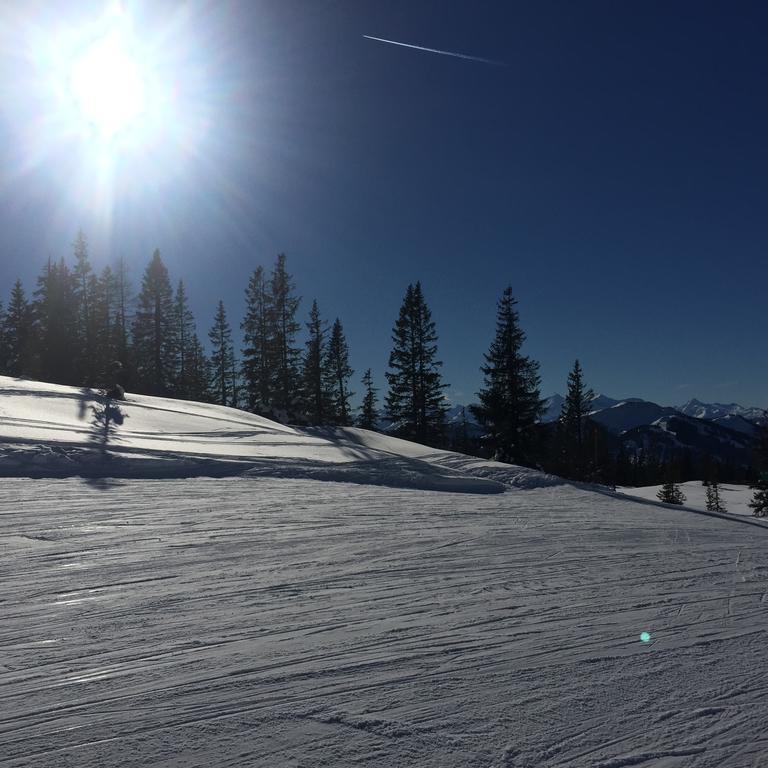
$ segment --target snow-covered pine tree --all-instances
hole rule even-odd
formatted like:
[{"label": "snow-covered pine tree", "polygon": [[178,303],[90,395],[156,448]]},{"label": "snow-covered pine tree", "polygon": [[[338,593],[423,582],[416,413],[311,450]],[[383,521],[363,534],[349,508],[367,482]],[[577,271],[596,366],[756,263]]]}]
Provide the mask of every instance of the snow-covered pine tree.
[{"label": "snow-covered pine tree", "polygon": [[298,366],[300,358],[300,350],[295,345],[295,338],[300,326],[295,318],[300,301],[294,294],[293,279],[286,269],[286,258],[284,254],[279,254],[270,281],[270,324],[272,328],[271,344],[272,348],[270,357],[273,361],[272,378],[272,395],[271,410],[276,417],[283,419],[290,419],[296,414],[299,408],[300,379]]},{"label": "snow-covered pine tree", "polygon": [[175,369],[176,340],[175,335],[173,294],[167,269],[162,261],[159,250],[155,250],[143,276],[142,285],[132,329],[133,347],[135,353],[136,389],[142,393],[156,395],[166,395],[170,393]]},{"label": "snow-covered pine tree", "polygon": [[484,378],[484,387],[478,394],[480,404],[470,408],[478,420],[488,431],[487,439],[496,458],[501,461],[530,465],[535,464],[533,431],[544,405],[540,395],[539,364],[521,352],[526,337],[520,326],[511,287],[506,287],[497,306],[496,334],[488,352],[484,355],[486,363],[481,368]]},{"label": "snow-covered pine tree", "polygon": [[377,425],[378,416],[377,409],[377,390],[373,385],[372,373],[370,368],[367,369],[362,378],[362,382],[364,389],[364,395],[357,424],[360,428],[371,430],[375,430]]},{"label": "snow-covered pine tree", "polygon": [[247,407],[250,411],[262,415],[270,414],[273,396],[273,382],[276,357],[274,320],[275,316],[271,302],[271,291],[262,267],[258,266],[250,278],[246,291],[246,311],[241,327],[243,331],[242,364],[242,371]]},{"label": "snow-covered pine tree", "polygon": [[331,413],[331,401],[324,366],[326,358],[326,337],[327,329],[322,322],[316,300],[312,304],[307,324],[308,337],[305,344],[306,348],[302,362],[302,392],[303,410],[308,421],[313,425],[327,424]]},{"label": "snow-covered pine tree", "polygon": [[337,317],[332,327],[327,349],[325,365],[326,385],[330,399],[329,423],[347,426],[351,423],[351,411],[349,401],[354,392],[349,390],[349,380],[354,372],[349,365],[349,351],[341,322]]},{"label": "snow-covered pine tree", "polygon": [[231,329],[228,322],[224,302],[220,300],[217,307],[213,325],[209,332],[209,337],[212,347],[212,352],[210,357],[211,369],[211,395],[215,403],[226,406],[232,404],[234,384],[232,376],[234,368],[234,358]]},{"label": "snow-covered pine tree", "polygon": [[578,358],[568,376],[567,392],[560,418],[561,428],[558,433],[562,440],[561,449],[563,457],[563,468],[567,477],[578,480],[585,480],[589,474],[590,464],[585,437],[585,423],[591,402],[594,398],[594,392],[585,386],[583,378],[583,372]]},{"label": "snow-covered pine tree", "polygon": [[439,445],[444,441],[446,408],[442,391],[447,385],[442,383],[440,372],[442,362],[436,359],[437,350],[435,325],[425,301],[420,282],[415,285],[409,285],[394,328],[392,339],[394,345],[389,358],[390,371],[385,374],[390,387],[386,397],[386,409],[398,436],[429,445]]}]

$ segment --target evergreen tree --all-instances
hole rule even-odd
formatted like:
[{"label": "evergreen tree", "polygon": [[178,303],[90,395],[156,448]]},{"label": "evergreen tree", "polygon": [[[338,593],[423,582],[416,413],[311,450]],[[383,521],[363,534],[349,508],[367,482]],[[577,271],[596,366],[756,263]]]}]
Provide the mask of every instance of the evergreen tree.
[{"label": "evergreen tree", "polygon": [[98,277],[93,298],[93,308],[95,340],[95,350],[97,379],[101,385],[111,384],[110,380],[110,370],[115,361],[119,359],[116,346],[119,337],[115,327],[119,316],[119,301],[117,279],[110,266],[106,266]]},{"label": "evergreen tree", "polygon": [[211,395],[214,401],[221,405],[231,405],[233,401],[234,383],[233,379],[234,363],[234,358],[231,334],[231,329],[228,322],[223,302],[220,299],[215,316],[214,323],[209,332],[209,338],[212,346],[211,363]]},{"label": "evergreen tree", "polygon": [[[762,431],[758,452],[757,471],[759,475],[750,487],[753,491],[753,496],[748,506],[753,510],[753,515],[757,517],[768,517],[768,418],[762,429]],[[768,417],[768,412],[764,412],[764,416]]]},{"label": "evergreen tree", "polygon": [[167,270],[161,259],[159,250],[155,250],[152,258],[145,271],[132,331],[135,355],[137,386],[141,392],[154,395],[167,395],[171,392],[173,376],[175,372],[176,340],[175,334],[173,294]]},{"label": "evergreen tree", "polygon": [[681,489],[675,481],[677,474],[677,468],[674,462],[670,461],[667,465],[665,472],[665,481],[661,488],[657,494],[657,498],[663,502],[670,504],[681,505],[685,503],[686,497]]},{"label": "evergreen tree", "polygon": [[351,423],[351,412],[349,401],[354,393],[349,390],[349,380],[354,372],[349,365],[349,351],[341,322],[337,317],[332,327],[327,350],[327,358],[325,368],[327,380],[327,388],[330,398],[330,423],[347,426]]},{"label": "evergreen tree", "polygon": [[298,365],[301,351],[295,346],[295,337],[300,327],[295,318],[300,301],[294,294],[294,286],[292,276],[286,270],[284,254],[279,254],[270,280],[270,324],[273,329],[272,347],[274,356],[274,367],[272,372],[273,390],[271,406],[274,415],[283,419],[289,419],[296,414],[298,408],[297,395],[300,391]]},{"label": "evergreen tree", "polygon": [[63,259],[58,263],[49,260],[42,273],[38,278],[33,307],[34,323],[39,355],[39,374],[43,380],[55,383],[70,384],[76,383],[75,365],[78,354],[78,322],[73,277]]},{"label": "evergreen tree", "polygon": [[375,430],[377,425],[378,418],[377,407],[377,390],[373,385],[371,369],[368,368],[362,378],[362,382],[364,389],[364,394],[360,414],[358,420],[358,426],[364,429],[371,430]]},{"label": "evergreen tree", "polygon": [[516,301],[513,297],[511,287],[507,287],[502,294],[497,310],[496,335],[485,357],[486,364],[480,368],[484,376],[484,387],[478,394],[480,404],[470,408],[478,420],[488,431],[487,438],[496,458],[501,461],[523,464],[535,464],[534,449],[534,428],[543,410],[543,402],[540,396],[539,364],[521,353],[521,349],[526,336],[519,325],[519,315],[515,309]]},{"label": "evergreen tree", "polygon": [[179,280],[174,298],[174,304],[173,319],[175,327],[175,338],[177,347],[174,396],[183,399],[190,399],[195,388],[192,359],[196,353],[195,343],[199,343],[196,333],[194,316],[189,308],[188,299],[183,281]]},{"label": "evergreen tree", "polygon": [[129,335],[129,311],[131,303],[131,289],[127,275],[127,269],[124,258],[121,254],[115,272],[117,309],[113,327],[114,337],[114,349],[116,357],[129,371],[133,368],[130,352]]},{"label": "evergreen tree", "polygon": [[572,479],[585,480],[589,474],[590,464],[585,438],[585,424],[594,395],[593,391],[585,387],[583,379],[583,372],[577,358],[568,377],[567,392],[560,417],[561,433],[561,446],[564,474]]},{"label": "evergreen tree", "polygon": [[309,423],[315,425],[327,423],[331,412],[331,403],[330,394],[327,388],[324,368],[326,343],[325,336],[327,331],[321,320],[317,302],[313,301],[307,325],[308,335],[302,369],[303,396],[304,408]]},{"label": "evergreen tree", "polygon": [[5,319],[6,315],[3,303],[0,300],[0,375],[5,375],[7,372],[7,363],[8,353],[5,335]]},{"label": "evergreen tree", "polygon": [[210,387],[211,367],[197,333],[193,333],[188,348],[188,354],[186,362],[187,372],[188,399],[196,401],[205,402],[211,399]]},{"label": "evergreen tree", "polygon": [[33,340],[32,312],[24,291],[21,281],[17,279],[12,290],[7,309],[4,317],[3,334],[5,345],[6,363],[4,372],[13,377],[28,376],[32,372]]},{"label": "evergreen tree", "polygon": [[389,417],[395,425],[396,435],[426,444],[437,445],[444,441],[446,408],[442,392],[447,385],[442,383],[439,369],[443,363],[436,359],[437,350],[435,325],[431,318],[431,313],[424,299],[420,282],[415,285],[409,285],[393,331],[393,346],[389,360],[390,371],[386,373],[389,388],[386,398],[386,406]]},{"label": "evergreen tree", "polygon": [[252,412],[263,415],[270,414],[273,397],[273,375],[276,367],[275,340],[276,335],[274,325],[275,313],[272,307],[270,287],[265,277],[263,268],[259,265],[252,275],[246,289],[246,312],[242,325],[244,345],[242,349],[242,369],[247,407]]},{"label": "evergreen tree", "polygon": [[727,510],[720,494],[720,486],[716,479],[711,479],[708,484],[706,490],[706,509],[710,511],[722,512],[726,512]]},{"label": "evergreen tree", "polygon": [[77,328],[79,352],[76,365],[78,379],[87,386],[94,386],[98,377],[96,347],[96,330],[94,310],[94,296],[97,286],[97,282],[90,263],[87,242],[81,229],[77,235],[74,245],[75,264],[73,270],[75,300],[77,304]]}]

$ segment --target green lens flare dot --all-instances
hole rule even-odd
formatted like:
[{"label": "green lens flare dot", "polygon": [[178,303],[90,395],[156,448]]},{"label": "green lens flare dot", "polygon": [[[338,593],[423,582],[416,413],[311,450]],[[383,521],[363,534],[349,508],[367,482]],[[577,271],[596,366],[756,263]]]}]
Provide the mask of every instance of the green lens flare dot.
[{"label": "green lens flare dot", "polygon": [[650,641],[651,637],[650,633],[646,632],[642,632],[640,636],[640,640],[644,643],[646,643]]}]

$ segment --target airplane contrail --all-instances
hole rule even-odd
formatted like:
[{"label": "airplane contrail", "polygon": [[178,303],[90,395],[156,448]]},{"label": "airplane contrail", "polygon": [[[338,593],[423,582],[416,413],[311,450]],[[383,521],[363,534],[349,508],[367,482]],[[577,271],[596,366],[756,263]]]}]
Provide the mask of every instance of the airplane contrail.
[{"label": "airplane contrail", "polygon": [[454,52],[431,48],[402,42],[380,38],[368,35],[363,35],[364,38],[371,40],[394,45],[422,51],[485,63],[496,65],[502,65],[504,63],[485,58]]}]

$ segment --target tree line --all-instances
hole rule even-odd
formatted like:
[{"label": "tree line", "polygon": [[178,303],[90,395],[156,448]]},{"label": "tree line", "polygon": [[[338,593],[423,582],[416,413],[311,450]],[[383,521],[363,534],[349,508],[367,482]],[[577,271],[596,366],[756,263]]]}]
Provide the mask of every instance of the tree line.
[{"label": "tree line", "polygon": [[[6,308],[0,304],[0,373],[78,386],[105,387],[117,383],[136,393],[203,401],[242,408],[279,421],[313,425],[356,425],[373,430],[383,425],[371,369],[362,375],[362,404],[355,415],[348,345],[340,318],[328,324],[314,300],[305,321],[304,344],[300,344],[299,299],[283,253],[278,255],[270,271],[257,265],[245,287],[245,312],[240,324],[242,343],[236,350],[231,325],[223,300],[218,302],[205,351],[182,279],[174,287],[158,250],[152,254],[135,297],[123,258],[97,274],[91,265],[86,238],[81,231],[74,242],[72,264],[63,259],[46,263],[29,299],[19,279],[12,288]],[[540,468],[574,480],[626,485],[656,484],[694,472],[690,455],[663,464],[651,451],[630,456],[598,425],[587,418],[594,392],[586,386],[581,363],[576,359],[568,377],[566,398],[559,418],[552,424],[541,424],[544,402],[540,393],[539,363],[523,352],[525,339],[511,287],[504,288],[496,308],[496,329],[481,367],[483,378],[476,405],[469,407],[482,428],[482,435],[470,435],[466,422],[448,425],[436,327],[419,281],[407,287],[392,333],[383,414],[389,433],[428,445],[453,448],[506,462]]]}]

